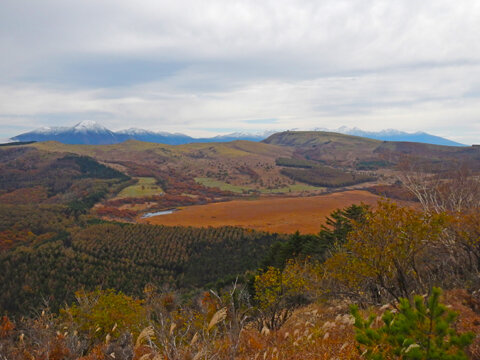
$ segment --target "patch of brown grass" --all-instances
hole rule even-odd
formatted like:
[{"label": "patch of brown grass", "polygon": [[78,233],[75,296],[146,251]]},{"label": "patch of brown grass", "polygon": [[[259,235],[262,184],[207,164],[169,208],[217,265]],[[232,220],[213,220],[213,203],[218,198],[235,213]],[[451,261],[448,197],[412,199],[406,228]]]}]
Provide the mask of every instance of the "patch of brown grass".
[{"label": "patch of brown grass", "polygon": [[376,204],[380,197],[365,191],[356,190],[319,196],[288,198],[267,198],[249,201],[239,200],[186,207],[172,214],[158,216],[139,221],[154,224],[203,227],[208,226],[218,227],[223,226],[239,226],[264,231],[284,233],[293,233],[298,230],[303,233],[316,233],[320,231],[320,227],[325,221],[325,217],[338,208],[343,208],[352,204],[366,203],[372,205]]},{"label": "patch of brown grass", "polygon": [[348,312],[348,307],[340,305],[335,306],[311,305],[305,308],[298,310],[280,330],[276,332],[265,331],[261,333],[253,329],[246,330],[243,335],[238,360],[257,359],[299,360],[346,359],[360,359],[354,340],[354,330],[352,324],[352,319]]},{"label": "patch of brown grass", "polygon": [[461,333],[469,331],[477,335],[472,344],[468,349],[468,354],[471,360],[480,360],[480,298],[473,296],[463,289],[456,289],[445,292],[444,301],[450,308],[452,310],[458,314],[457,329]]}]

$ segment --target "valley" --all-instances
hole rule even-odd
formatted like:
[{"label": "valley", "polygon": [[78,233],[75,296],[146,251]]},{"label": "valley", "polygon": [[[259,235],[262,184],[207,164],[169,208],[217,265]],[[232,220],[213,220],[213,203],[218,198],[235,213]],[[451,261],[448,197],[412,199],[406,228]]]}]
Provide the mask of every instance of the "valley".
[{"label": "valley", "polygon": [[139,219],[138,221],[155,225],[208,227],[235,226],[276,233],[294,233],[298,230],[302,233],[319,233],[321,225],[325,225],[325,218],[335,209],[347,207],[353,204],[363,203],[372,206],[376,204],[380,197],[369,192],[356,190],[329,194],[305,197],[295,197],[267,198],[247,200],[238,200],[200,205],[187,206],[169,214],[150,217],[146,219]]},{"label": "valley", "polygon": [[[414,200],[401,184],[399,176],[406,167],[417,166],[424,174],[446,173],[460,163],[465,164],[473,171],[479,171],[479,152],[470,147],[454,147],[414,143],[389,142],[336,133],[320,132],[287,132],[274,134],[261,142],[240,140],[220,143],[194,143],[179,145],[169,145],[129,140],[119,144],[103,145],[70,145],[50,141],[17,146],[13,144],[5,148],[4,153],[18,151],[18,156],[28,163],[33,155],[54,158],[71,154],[88,157],[124,175],[126,180],[115,188],[103,190],[102,198],[94,204],[91,212],[105,220],[136,222],[145,214],[181,208],[180,212],[147,219],[152,223],[189,226],[212,226],[235,225],[268,231],[293,232],[315,232],[324,216],[336,208],[364,200],[369,204],[382,196],[408,201]],[[52,190],[34,183],[15,190],[16,194],[0,193],[0,199],[25,198],[25,192],[45,202],[62,202],[66,195],[47,196]],[[72,188],[86,187],[79,184]]]},{"label": "valley", "polygon": [[[59,355],[58,359],[107,359],[110,337],[117,345],[124,333],[137,336],[135,360],[155,357],[161,347],[141,345],[141,333],[154,333],[167,344],[179,341],[179,350],[188,355],[165,358],[191,359],[190,353],[202,354],[198,346],[220,358],[253,359],[261,346],[276,359],[276,349],[282,349],[286,359],[308,358],[306,351],[312,347],[330,357],[358,359],[351,317],[346,305],[359,302],[379,311],[379,305],[425,292],[425,287],[440,286],[448,290],[449,304],[472,303],[460,308],[465,331],[480,331],[473,314],[477,301],[472,295],[478,280],[478,248],[480,152],[475,148],[378,141],[347,135],[322,132],[287,132],[272,135],[263,142],[242,141],[167,145],[130,140],[112,145],[68,145],[53,141],[24,144],[9,144],[0,148],[0,314],[7,314],[0,322],[0,344],[13,353],[25,349],[38,353],[34,330],[71,357]],[[47,338],[47,329],[62,329],[64,335],[54,332]],[[471,348],[480,350],[480,338]],[[225,351],[235,351],[236,357],[227,356]],[[451,289],[461,283],[462,290]],[[26,347],[22,339],[26,328]]]}]

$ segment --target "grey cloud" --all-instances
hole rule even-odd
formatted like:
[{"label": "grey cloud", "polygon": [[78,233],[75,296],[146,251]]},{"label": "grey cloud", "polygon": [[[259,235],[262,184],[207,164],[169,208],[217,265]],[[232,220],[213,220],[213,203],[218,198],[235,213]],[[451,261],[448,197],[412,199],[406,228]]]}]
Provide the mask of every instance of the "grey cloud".
[{"label": "grey cloud", "polygon": [[[231,2],[222,0],[190,1],[145,0],[141,2],[130,0],[45,0],[39,1],[3,0],[0,13],[0,47],[7,56],[0,57],[0,114],[33,127],[63,122],[71,124],[84,116],[99,119],[112,128],[128,127],[133,118],[139,126],[163,130],[185,131],[185,127],[200,128],[257,128],[261,126],[244,119],[279,119],[271,126],[279,129],[313,125],[327,127],[332,120],[370,129],[404,126],[403,130],[444,131],[443,135],[470,136],[480,133],[473,125],[480,115],[478,99],[480,84],[480,43],[477,38],[480,31],[480,2],[467,0],[457,3],[441,0],[417,1],[339,0],[247,0]],[[0,117],[0,137],[7,132],[7,121]]]}]

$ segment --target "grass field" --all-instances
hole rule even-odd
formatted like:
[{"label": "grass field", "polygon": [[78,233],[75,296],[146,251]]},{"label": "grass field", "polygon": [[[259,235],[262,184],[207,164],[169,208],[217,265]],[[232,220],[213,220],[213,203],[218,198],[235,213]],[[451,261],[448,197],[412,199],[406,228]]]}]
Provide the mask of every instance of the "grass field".
[{"label": "grass field", "polygon": [[237,185],[229,184],[225,182],[215,179],[209,178],[199,177],[194,179],[198,183],[208,187],[216,187],[224,191],[230,191],[236,193],[242,193],[252,191],[257,191],[263,194],[286,193],[294,193],[306,191],[313,191],[313,192],[322,190],[324,188],[309,185],[305,184],[295,184],[273,189],[263,188],[258,189],[253,186],[249,185]]},{"label": "grass field", "polygon": [[229,225],[265,231],[284,233],[293,233],[298,230],[303,233],[317,233],[320,229],[321,224],[325,223],[325,217],[329,215],[333,210],[354,204],[364,203],[374,205],[381,198],[366,191],[348,191],[339,193],[308,197],[284,198],[271,198],[247,201],[239,200],[186,207],[172,214],[153,217],[139,221],[155,224],[203,227],[212,226],[217,227]]},{"label": "grass field", "polygon": [[136,178],[138,182],[135,184],[127,187],[120,192],[117,196],[117,198],[136,197],[144,197],[154,195],[162,194],[163,192],[160,186],[156,184],[156,179],[149,177],[140,177]]}]

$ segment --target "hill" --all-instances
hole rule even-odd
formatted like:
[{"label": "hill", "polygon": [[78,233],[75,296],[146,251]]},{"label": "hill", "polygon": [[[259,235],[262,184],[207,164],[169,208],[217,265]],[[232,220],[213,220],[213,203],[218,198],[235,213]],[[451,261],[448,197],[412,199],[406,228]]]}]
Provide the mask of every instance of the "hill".
[{"label": "hill", "polygon": [[[343,126],[339,128],[331,131],[350,135],[359,136],[367,138],[385,141],[410,142],[426,143],[429,144],[451,146],[467,146],[465,145],[442,137],[423,132],[410,133],[393,129],[382,130],[377,132],[373,131],[365,131],[356,127],[350,128]],[[317,130],[323,130],[322,128]]]},{"label": "hill", "polygon": [[[23,159],[27,153],[44,154],[44,158],[56,159],[73,155],[90,158],[102,165],[132,179],[120,186],[103,193],[103,198],[92,210],[99,216],[110,219],[134,221],[144,213],[161,211],[185,206],[196,205],[253,197],[315,195],[338,190],[368,189],[376,194],[411,200],[411,196],[398,184],[398,166],[408,159],[421,164],[423,171],[443,172],[465,162],[471,171],[480,171],[480,152],[472,147],[455,147],[416,143],[379,141],[356,136],[327,132],[297,132],[289,131],[275,134],[261,142],[239,140],[231,142],[209,143],[195,143],[180,145],[169,145],[129,140],[119,144],[103,145],[70,145],[57,142],[38,142],[26,145],[4,147],[3,154],[12,153],[11,162],[19,166],[19,159]],[[19,193],[12,193],[13,189],[4,189],[4,197],[15,199]],[[26,162],[30,164],[38,161],[39,167],[42,161],[31,159]],[[37,171],[28,176],[39,176]],[[37,194],[39,189],[30,191]]]},{"label": "hill", "polygon": [[412,142],[382,141],[356,136],[320,131],[290,131],[274,134],[263,141],[265,143],[295,148],[294,156],[341,166],[357,167],[361,165],[383,162],[383,167],[388,167],[397,163],[407,156],[417,158],[431,165],[435,162],[442,162],[446,165],[448,161],[469,162],[476,170],[480,170],[480,153],[472,147],[458,146],[444,146]]},{"label": "hill", "polygon": [[288,131],[274,134],[263,141],[264,143],[283,146],[293,147],[296,154],[310,160],[325,161],[332,161],[338,163],[352,165],[357,158],[370,158],[374,151],[381,143],[381,141],[354,136],[328,132],[318,131]]},{"label": "hill", "polygon": [[[90,157],[67,153],[57,153],[44,151],[28,146],[10,147],[0,148],[0,203],[11,203],[15,204],[28,203],[68,203],[75,206],[88,208],[108,194],[116,193],[130,180],[128,176],[121,172],[102,164]],[[78,200],[82,198],[83,204]]]}]

